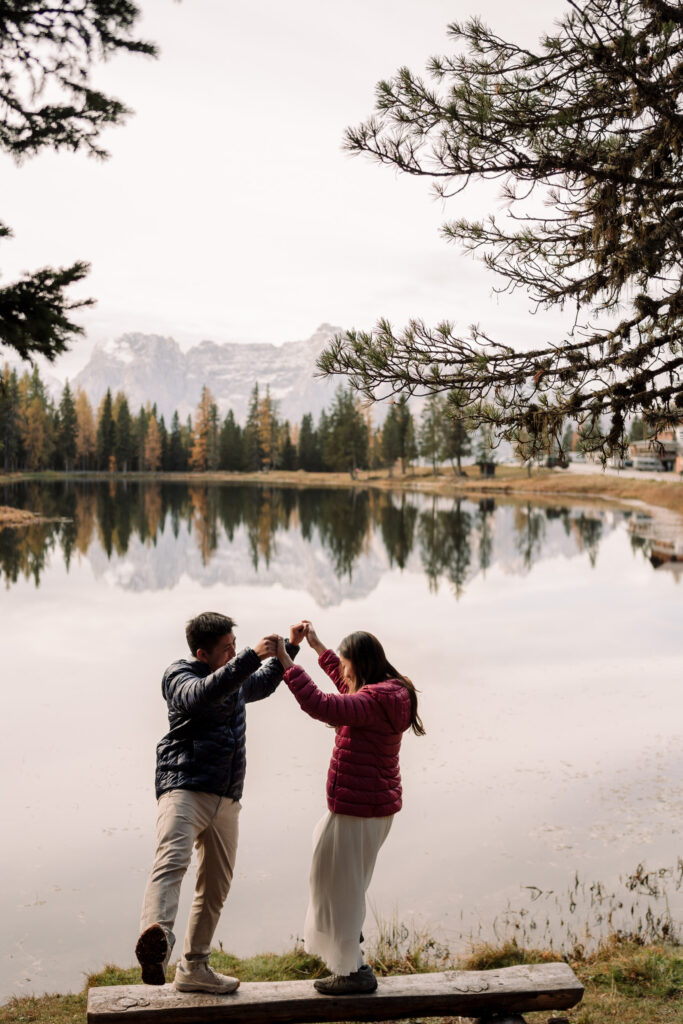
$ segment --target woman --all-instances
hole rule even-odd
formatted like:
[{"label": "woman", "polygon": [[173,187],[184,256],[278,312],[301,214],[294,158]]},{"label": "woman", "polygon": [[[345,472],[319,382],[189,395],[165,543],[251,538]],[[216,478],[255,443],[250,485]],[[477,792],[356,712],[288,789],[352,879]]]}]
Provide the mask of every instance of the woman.
[{"label": "woman", "polygon": [[319,656],[319,663],[338,688],[339,694],[323,693],[301,667],[294,664],[281,642],[277,653],[285,671],[284,680],[304,711],[314,718],[335,727],[335,742],[327,778],[327,813],[314,829],[314,848],[310,878],[310,896],[304,930],[305,951],[322,957],[332,974],[313,983],[320,993],[335,995],[374,991],[378,984],[370,967],[363,963],[361,930],[365,914],[365,897],[379,851],[402,804],[399,755],[402,733],[411,726],[416,735],[425,735],[417,709],[417,694],[412,682],[391,666],[378,639],[368,632],[354,632],[341,641],[338,656],[320,641],[311,623],[304,619],[307,641]]}]

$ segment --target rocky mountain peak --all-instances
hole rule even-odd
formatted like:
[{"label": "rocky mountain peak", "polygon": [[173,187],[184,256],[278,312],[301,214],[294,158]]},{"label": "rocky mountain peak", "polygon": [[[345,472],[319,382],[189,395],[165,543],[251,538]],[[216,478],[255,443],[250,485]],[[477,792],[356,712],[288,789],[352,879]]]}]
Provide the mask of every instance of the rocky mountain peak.
[{"label": "rocky mountain peak", "polygon": [[107,389],[125,392],[133,411],[148,402],[155,402],[159,411],[168,420],[176,409],[182,420],[194,412],[205,385],[209,387],[222,415],[231,407],[238,422],[245,422],[249,398],[255,383],[261,388],[269,387],[273,397],[279,404],[279,415],[296,423],[309,411],[316,416],[329,405],[339,381],[317,379],[315,361],[324,346],[341,328],[322,323],[309,339],[276,345],[271,343],[217,343],[207,338],[184,352],[173,338],[150,334],[128,333],[95,347],[88,363],[74,379],[73,386],[85,390],[94,406],[98,405]]}]

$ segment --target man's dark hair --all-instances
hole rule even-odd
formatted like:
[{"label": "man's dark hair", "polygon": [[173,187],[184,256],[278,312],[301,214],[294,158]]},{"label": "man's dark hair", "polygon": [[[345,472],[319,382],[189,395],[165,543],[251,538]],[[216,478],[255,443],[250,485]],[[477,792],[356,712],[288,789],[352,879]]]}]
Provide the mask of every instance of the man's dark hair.
[{"label": "man's dark hair", "polygon": [[209,653],[211,652],[220,638],[232,632],[236,624],[233,619],[220,613],[212,612],[204,612],[189,620],[186,626],[186,637],[191,653],[196,656],[197,650],[201,648]]}]

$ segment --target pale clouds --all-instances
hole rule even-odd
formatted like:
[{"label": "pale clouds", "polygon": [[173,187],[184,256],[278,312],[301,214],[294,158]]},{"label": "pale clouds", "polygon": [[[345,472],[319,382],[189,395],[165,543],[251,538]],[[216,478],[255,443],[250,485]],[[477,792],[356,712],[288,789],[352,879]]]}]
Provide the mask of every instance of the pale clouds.
[{"label": "pale clouds", "polygon": [[[431,54],[447,50],[446,24],[476,12],[502,32],[531,43],[567,6],[560,0],[549,0],[524,12],[500,0],[432,0],[419,4],[407,0],[293,1],[285,5],[273,0],[193,0],[178,4],[162,0],[141,0],[145,16],[141,32],[161,45],[159,61],[118,57],[97,71],[97,79],[137,111],[126,126],[106,133],[111,159],[103,164],[75,156],[47,154],[17,169],[3,156],[3,201],[0,214],[12,227],[16,238],[2,245],[3,278],[47,264],[62,265],[76,259],[91,259],[93,271],[81,294],[97,296],[99,305],[81,318],[93,340],[132,330],[173,335],[183,345],[203,339],[283,341],[308,337],[321,321],[368,328],[382,315],[401,325],[411,316],[481,323],[519,339],[548,330],[542,322],[528,320],[525,299],[497,301],[491,297],[492,280],[481,268],[442,241],[437,231],[447,212],[431,198],[426,182],[398,178],[389,170],[341,152],[343,129],[372,113],[375,82],[405,64],[419,71]],[[88,348],[86,342],[64,364],[74,368]]]}]

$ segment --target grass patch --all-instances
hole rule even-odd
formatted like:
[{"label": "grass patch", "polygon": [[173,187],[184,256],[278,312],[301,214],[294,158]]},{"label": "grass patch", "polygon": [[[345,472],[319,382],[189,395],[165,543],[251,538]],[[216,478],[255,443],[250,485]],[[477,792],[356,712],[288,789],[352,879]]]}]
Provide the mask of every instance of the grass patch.
[{"label": "grass patch", "polygon": [[585,961],[584,974],[591,987],[601,991],[609,991],[636,998],[653,998],[668,1000],[677,997],[683,1000],[683,947],[643,947],[633,942],[614,940]]},{"label": "grass patch", "polygon": [[14,998],[0,1008],[0,1021],[4,1024],[84,1024],[86,1018],[87,996],[85,992],[75,995],[46,995],[38,997],[30,997]]},{"label": "grass patch", "polygon": [[270,953],[262,954],[246,959],[240,959],[222,951],[212,952],[211,965],[218,971],[239,977],[241,981],[250,982],[298,980],[314,979],[328,973],[322,961],[318,958],[305,953],[301,947],[297,947],[281,955]]},{"label": "grass patch", "polygon": [[459,965],[461,969],[472,970],[488,970],[526,964],[538,964],[558,961],[558,954],[551,950],[530,949],[518,945],[514,939],[509,939],[499,945],[488,943],[478,943],[474,945],[471,952],[460,960]]},{"label": "grass patch", "polygon": [[382,976],[421,973],[446,970],[456,967],[456,959],[445,946],[432,936],[427,929],[421,930],[406,926],[394,920],[390,921],[376,920],[377,934],[373,941],[367,948],[367,959],[377,974]]},{"label": "grass patch", "polygon": [[[548,1011],[524,1014],[528,1024],[564,1021],[577,1024],[683,1024],[683,947],[675,945],[648,945],[613,936],[595,952],[577,959],[541,949],[526,949],[510,939],[499,945],[479,944],[458,959],[426,933],[391,924],[380,927],[379,935],[368,952],[368,958],[377,974],[405,974],[450,969],[485,970],[523,964],[533,964],[566,959],[587,989],[582,1003],[573,1009],[552,1014]],[[86,1018],[87,986],[141,984],[139,968],[122,969],[109,964],[104,970],[89,977],[85,990],[78,994],[15,998],[0,1008],[0,1021],[4,1024],[84,1024]],[[219,950],[212,953],[211,962],[216,969],[239,976],[244,982],[311,979],[326,973],[323,963],[298,947],[281,955],[267,954],[241,959]],[[433,1024],[446,1024],[446,1019],[432,1018]],[[175,971],[172,967],[167,974],[170,981]]]}]

